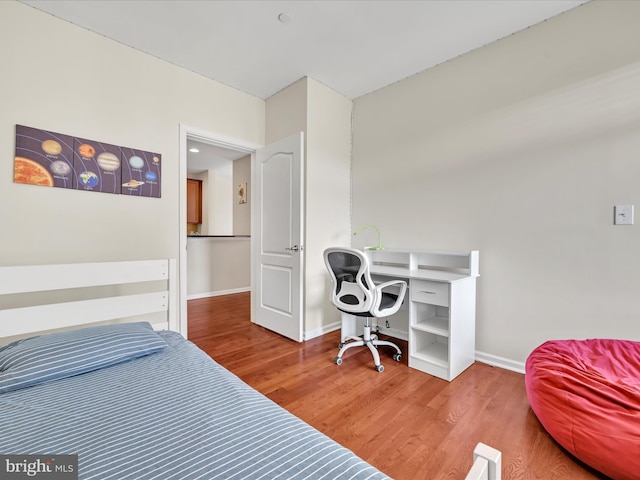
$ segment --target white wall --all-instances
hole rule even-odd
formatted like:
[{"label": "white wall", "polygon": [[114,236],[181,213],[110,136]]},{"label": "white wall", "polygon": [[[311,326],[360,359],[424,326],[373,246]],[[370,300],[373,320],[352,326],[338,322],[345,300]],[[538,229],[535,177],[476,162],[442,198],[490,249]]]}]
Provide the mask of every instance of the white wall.
[{"label": "white wall", "polygon": [[210,170],[209,181],[209,188],[207,193],[208,215],[209,228],[205,233],[209,235],[233,235],[233,162],[229,162],[219,165],[215,169]]},{"label": "white wall", "polygon": [[[480,250],[476,347],[479,352],[522,363],[535,346],[550,338],[618,337],[640,340],[638,292],[640,288],[640,220],[633,226],[612,226],[614,204],[640,204],[640,2],[592,2],[553,19],[354,101],[353,166],[353,224],[377,223],[388,248],[455,251]],[[358,235],[353,242],[357,248],[372,242]]]},{"label": "white wall", "polygon": [[[264,144],[265,120],[264,101],[152,57],[16,2],[0,2],[0,58],[3,73],[0,77],[0,153],[2,172],[0,176],[0,245],[0,265],[120,260],[165,257],[178,258],[179,198],[179,124],[183,124],[254,144]],[[162,153],[162,198],[143,198],[16,184],[12,183],[16,123],[85,138]]]},{"label": "white wall", "polygon": [[350,241],[350,195],[351,101],[324,85],[310,78],[304,78],[282,90],[267,100],[267,144],[300,131],[305,131],[305,227],[304,250],[305,258],[304,337],[308,339],[336,328],[339,317],[338,311],[329,304],[328,276],[322,255],[325,248],[335,245],[348,245]]},{"label": "white wall", "polygon": [[[251,235],[251,199],[252,201],[251,190],[252,186],[251,181],[251,155],[233,161],[233,197],[232,201],[233,205],[233,235]],[[242,204],[238,203],[238,185],[246,182],[247,186],[246,197],[247,202]]]},{"label": "white wall", "polygon": [[307,82],[308,86],[307,128],[306,211],[306,309],[306,338],[325,333],[340,320],[339,311],[329,303],[330,279],[323,258],[323,253],[326,248],[332,246],[349,246],[351,241],[350,175],[351,161],[351,123],[352,101],[317,81],[309,78]]},{"label": "white wall", "polygon": [[[288,136],[301,131],[305,132],[307,127],[307,78],[302,78],[272,96],[266,100],[266,144],[270,144]],[[306,135],[305,137],[305,151],[306,149]]]},{"label": "white wall", "polygon": [[187,289],[187,299],[198,298],[249,291],[251,286],[251,242],[249,237],[240,238],[192,237],[187,237],[187,266],[188,270]]}]

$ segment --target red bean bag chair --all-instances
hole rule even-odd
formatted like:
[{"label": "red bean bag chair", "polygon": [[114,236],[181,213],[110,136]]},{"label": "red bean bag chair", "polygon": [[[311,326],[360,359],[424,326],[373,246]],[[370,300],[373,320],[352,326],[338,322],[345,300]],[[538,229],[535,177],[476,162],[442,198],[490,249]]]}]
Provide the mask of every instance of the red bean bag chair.
[{"label": "red bean bag chair", "polygon": [[527,359],[525,381],[528,398],[533,411],[548,433],[564,448],[586,464],[616,480],[640,479],[640,342],[604,339],[548,341],[536,348]]}]

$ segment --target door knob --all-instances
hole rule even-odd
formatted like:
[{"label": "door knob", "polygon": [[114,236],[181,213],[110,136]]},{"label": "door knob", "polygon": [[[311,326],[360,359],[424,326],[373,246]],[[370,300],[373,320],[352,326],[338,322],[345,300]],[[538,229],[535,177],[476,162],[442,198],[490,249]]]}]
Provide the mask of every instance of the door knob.
[{"label": "door knob", "polygon": [[297,252],[302,250],[303,248],[303,247],[296,245],[292,246],[294,247],[289,247],[285,248],[285,250],[290,251]]}]

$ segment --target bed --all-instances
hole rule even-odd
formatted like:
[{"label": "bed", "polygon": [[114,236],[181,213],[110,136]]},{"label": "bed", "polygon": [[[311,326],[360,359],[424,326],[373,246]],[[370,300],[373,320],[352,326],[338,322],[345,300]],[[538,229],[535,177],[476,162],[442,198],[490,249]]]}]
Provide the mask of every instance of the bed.
[{"label": "bed", "polygon": [[585,340],[554,340],[546,342],[535,349],[527,358],[525,380],[527,393],[532,409],[548,433],[563,447],[580,460],[611,478],[618,480],[637,479],[640,475],[640,342],[608,339],[589,339]]},{"label": "bed", "polygon": [[[385,479],[389,477],[243,382],[176,331],[175,263],[170,260],[15,267],[0,267],[0,331],[0,425],[0,455],[77,456],[77,474],[80,479],[356,479]],[[479,449],[476,464],[468,479],[495,479],[495,452]],[[50,296],[62,296],[64,300],[51,303]]]}]

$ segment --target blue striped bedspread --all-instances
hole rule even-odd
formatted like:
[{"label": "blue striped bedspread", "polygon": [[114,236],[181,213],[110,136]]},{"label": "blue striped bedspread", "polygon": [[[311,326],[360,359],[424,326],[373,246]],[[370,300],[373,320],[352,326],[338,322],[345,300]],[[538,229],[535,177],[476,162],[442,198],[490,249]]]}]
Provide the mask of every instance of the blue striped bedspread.
[{"label": "blue striped bedspread", "polygon": [[177,479],[332,479],[384,479],[388,477],[331,439],[277,405],[212,360],[200,349],[175,332],[159,332],[169,346],[157,353],[75,376],[0,394],[0,454],[79,454],[79,479],[158,480]]}]

